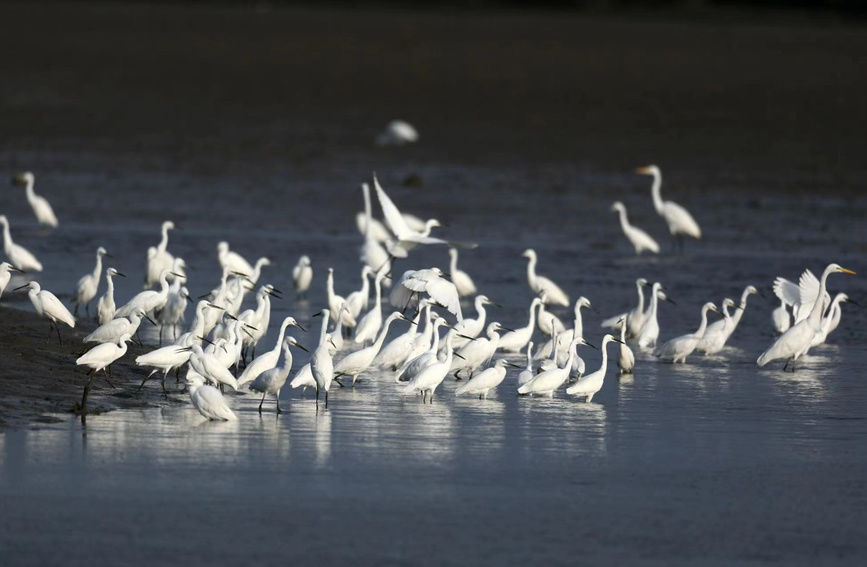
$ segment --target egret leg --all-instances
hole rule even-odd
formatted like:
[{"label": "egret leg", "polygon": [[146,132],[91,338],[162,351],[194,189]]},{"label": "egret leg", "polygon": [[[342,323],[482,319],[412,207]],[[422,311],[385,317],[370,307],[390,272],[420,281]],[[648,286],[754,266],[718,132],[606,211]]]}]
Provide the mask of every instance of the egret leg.
[{"label": "egret leg", "polygon": [[318,411],[319,403],[319,390],[318,385],[316,389],[316,394],[315,398],[316,402],[316,407]]},{"label": "egret leg", "polygon": [[[266,392],[263,392],[263,395],[259,404],[258,409],[259,414],[263,413],[262,412],[262,407],[266,396]],[[278,404],[279,406],[279,402],[278,400]]]},{"label": "egret leg", "polygon": [[63,344],[61,335],[59,331],[59,326],[55,323],[53,323],[54,328],[57,334],[60,346],[64,345]]},{"label": "egret leg", "polygon": [[88,302],[85,307],[86,311],[86,317],[90,318],[89,309],[89,302]]},{"label": "egret leg", "polygon": [[79,308],[79,305],[76,301],[74,308],[73,316],[76,317],[77,317]]},{"label": "egret leg", "polygon": [[277,414],[281,414],[283,413],[280,407],[279,400],[280,402],[280,390],[278,390],[276,394],[276,410]]},{"label": "egret leg", "polygon": [[88,381],[85,386],[82,398],[80,405],[80,410],[82,422],[83,426],[86,424],[87,402],[88,397],[92,384],[95,373],[95,369],[88,373]]},{"label": "egret leg", "polygon": [[325,408],[329,407],[328,406],[328,392],[326,389],[325,396]]},{"label": "egret leg", "polygon": [[114,389],[118,388],[109,380],[110,373],[108,370],[109,366],[102,370],[104,370],[105,376],[104,378],[111,388],[112,387]]},{"label": "egret leg", "polygon": [[161,380],[161,385],[164,399],[167,399],[167,395],[168,393],[166,389],[165,382],[165,375],[164,375]]}]

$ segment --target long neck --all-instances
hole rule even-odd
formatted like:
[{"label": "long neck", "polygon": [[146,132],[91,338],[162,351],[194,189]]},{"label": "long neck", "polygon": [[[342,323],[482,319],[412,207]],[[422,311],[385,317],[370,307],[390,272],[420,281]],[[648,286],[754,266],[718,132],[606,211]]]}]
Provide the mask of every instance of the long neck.
[{"label": "long neck", "polygon": [[281,325],[276,344],[276,349],[280,349],[284,339],[286,330],[290,322],[285,320]]},{"label": "long neck", "polygon": [[107,288],[106,296],[110,298],[113,298],[114,291],[113,282],[113,278],[111,274],[107,272],[106,276]]},{"label": "long neck", "polygon": [[361,295],[367,300],[369,292],[369,279],[366,272],[364,270],[362,273],[362,282]]},{"label": "long neck", "polygon": [[630,227],[629,223],[625,209],[621,208],[622,209],[618,209],[619,214],[619,218],[622,229],[626,232]]},{"label": "long neck", "polygon": [[486,310],[483,304],[479,302],[476,307],[477,307],[477,320],[480,326],[484,325],[486,318]]},{"label": "long neck", "polygon": [[583,337],[583,321],[580,306],[576,308],[574,313],[573,330],[573,337],[578,338]]},{"label": "long neck", "polygon": [[439,325],[435,323],[432,330],[432,341],[431,352],[436,353],[439,349]]},{"label": "long neck", "polygon": [[377,277],[374,284],[375,288],[376,299],[375,304],[375,309],[381,309],[381,278]]},{"label": "long neck", "polygon": [[638,303],[638,311],[643,314],[645,300],[643,290],[643,285],[637,283]]},{"label": "long neck", "polygon": [[327,291],[328,297],[330,302],[334,295],[333,272],[329,272],[327,280]]},{"label": "long neck", "polygon": [[393,318],[387,318],[373,346],[375,352],[379,352],[385,339],[388,332],[390,326],[393,321]]},{"label": "long neck", "polygon": [[93,278],[98,282],[102,272],[102,255],[97,253],[96,263],[95,267],[92,273]]},{"label": "long neck", "polygon": [[658,295],[656,290],[654,290],[652,296],[650,303],[650,312],[649,316],[655,319],[657,314],[658,300]]},{"label": "long neck", "polygon": [[603,378],[607,369],[608,355],[607,350],[607,346],[610,341],[603,341],[603,344],[601,345],[602,357],[600,368],[601,374],[602,372]]},{"label": "long neck", "polygon": [[527,348],[527,362],[526,369],[530,371],[532,371],[532,346],[533,348],[532,342],[529,342]]},{"label": "long neck", "polygon": [[319,344],[322,345],[325,343],[326,339],[328,321],[329,317],[323,317],[320,333]]},{"label": "long neck", "polygon": [[528,279],[531,285],[532,286],[536,279],[535,267],[536,263],[536,259],[533,255],[529,259],[527,266],[527,273]]},{"label": "long neck", "polygon": [[28,178],[25,185],[26,195],[28,202],[32,202],[36,195],[34,189],[35,179]]},{"label": "long neck", "polygon": [[823,300],[826,293],[826,285],[827,279],[831,272],[827,268],[822,276],[820,283],[820,288],[815,302],[807,318],[811,327],[815,329],[819,328],[824,310]]},{"label": "long neck", "polygon": [[663,206],[663,201],[661,197],[661,173],[656,172],[653,174],[652,195],[655,210],[658,214],[662,214]]},{"label": "long neck", "polygon": [[[341,333],[342,333],[343,317],[339,316],[336,321],[335,326],[335,327],[332,331],[332,335],[335,336],[342,336]],[[341,315],[342,313],[342,308],[341,310]]]},{"label": "long neck", "polygon": [[746,291],[742,295],[740,304],[738,310],[737,308],[732,316],[731,315],[733,325],[736,326],[739,322],[747,305],[747,301],[750,294]]},{"label": "long neck", "polygon": [[168,240],[168,228],[164,226],[162,229],[162,237],[158,247],[159,252],[164,252],[167,246]]},{"label": "long neck", "polygon": [[3,228],[4,244],[7,248],[13,244],[13,240],[11,236],[11,232],[10,231],[8,222],[3,222]]},{"label": "long neck", "polygon": [[535,317],[537,304],[535,302],[531,304],[529,311],[529,318],[528,327],[532,330],[535,325]]},{"label": "long neck", "polygon": [[625,320],[621,323],[620,330],[620,339],[624,344],[626,340],[625,334],[626,332],[626,324]]},{"label": "long neck", "polygon": [[458,256],[456,252],[452,252],[450,255],[450,272],[453,276],[457,271],[457,256]]},{"label": "long neck", "polygon": [[365,237],[370,238],[372,218],[371,203],[369,189],[368,185],[366,183],[362,185],[364,199],[365,209]]},{"label": "long neck", "polygon": [[701,322],[699,327],[695,333],[699,337],[703,336],[707,325],[707,314],[708,308],[703,308],[701,312]]}]

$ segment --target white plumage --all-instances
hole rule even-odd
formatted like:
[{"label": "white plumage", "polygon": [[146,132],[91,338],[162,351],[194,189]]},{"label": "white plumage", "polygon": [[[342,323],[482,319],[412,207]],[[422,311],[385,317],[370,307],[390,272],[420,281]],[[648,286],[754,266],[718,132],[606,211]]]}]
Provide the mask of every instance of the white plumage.
[{"label": "white plumage", "polygon": [[503,358],[496,361],[495,365],[482,371],[462,385],[456,389],[455,394],[460,395],[466,394],[471,395],[478,395],[480,399],[486,398],[490,390],[494,389],[502,383],[505,377],[507,371],[505,367],[506,362]]},{"label": "white plumage", "polygon": [[390,301],[393,306],[399,309],[403,309],[414,304],[418,294],[426,293],[430,299],[431,303],[442,306],[456,317],[459,322],[463,319],[461,311],[459,294],[454,284],[443,278],[443,272],[437,267],[419,270],[409,270],[404,273],[391,292]]},{"label": "white plumage", "polygon": [[543,301],[547,304],[567,306],[570,304],[569,297],[560,287],[547,277],[536,274],[537,255],[533,249],[526,249],[522,256],[528,258],[527,271],[528,284],[535,295],[541,295],[544,291]]},{"label": "white plumage", "polygon": [[25,185],[26,193],[26,197],[40,225],[56,228],[59,224],[55,214],[48,200],[43,197],[36,194],[34,190],[35,178],[33,172],[24,172],[16,177],[16,182]]},{"label": "white plumage", "polygon": [[635,249],[636,254],[639,255],[645,250],[653,253],[659,253],[659,245],[652,237],[643,230],[630,224],[627,216],[627,212],[625,206],[622,202],[618,201],[612,204],[611,210],[619,212],[619,219],[621,227],[625,235]]},{"label": "white plumage", "polygon": [[652,197],[655,210],[665,221],[672,236],[679,236],[684,235],[699,239],[702,235],[700,227],[687,210],[680,205],[672,201],[663,201],[661,197],[661,171],[655,164],[637,169],[637,173],[653,176]]},{"label": "white plumage", "polygon": [[3,227],[4,249],[4,254],[12,265],[19,270],[26,272],[29,271],[41,272],[43,268],[42,264],[38,261],[34,255],[22,246],[14,242],[12,238],[7,217],[4,215],[0,215],[0,223]]},{"label": "white plumage", "polygon": [[703,305],[701,312],[701,324],[695,332],[679,336],[671,339],[656,349],[652,354],[662,360],[674,363],[683,363],[686,359],[695,349],[701,339],[704,335],[707,325],[707,313],[709,310],[718,311],[717,307],[711,302],[708,302]]}]

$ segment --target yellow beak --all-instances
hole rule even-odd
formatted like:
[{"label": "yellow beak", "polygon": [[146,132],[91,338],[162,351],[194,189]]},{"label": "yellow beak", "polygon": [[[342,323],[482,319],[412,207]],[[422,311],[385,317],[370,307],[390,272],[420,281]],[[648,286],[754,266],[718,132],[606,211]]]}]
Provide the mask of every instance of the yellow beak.
[{"label": "yellow beak", "polygon": [[853,271],[845,268],[843,268],[841,266],[840,270],[841,272],[849,274],[856,275],[856,272]]}]

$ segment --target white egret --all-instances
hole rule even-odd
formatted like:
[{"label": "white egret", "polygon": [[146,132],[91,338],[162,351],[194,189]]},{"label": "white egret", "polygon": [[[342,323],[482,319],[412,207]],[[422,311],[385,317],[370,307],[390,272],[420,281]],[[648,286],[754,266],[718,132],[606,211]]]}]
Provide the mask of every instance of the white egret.
[{"label": "white egret", "polygon": [[19,270],[25,272],[30,271],[41,272],[43,268],[42,264],[38,261],[34,255],[22,246],[14,242],[12,238],[7,217],[4,215],[0,215],[0,223],[3,227],[4,249],[4,254],[12,265]]},{"label": "white egret", "polygon": [[659,327],[657,315],[658,311],[658,301],[661,299],[671,302],[662,290],[662,284],[655,282],[652,286],[652,291],[649,308],[644,317],[641,328],[635,337],[640,348],[647,349],[655,348],[659,333]]},{"label": "white egret", "polygon": [[7,262],[2,262],[0,265],[0,299],[8,285],[11,278],[11,271],[20,272],[19,270]]},{"label": "white egret", "polygon": [[687,357],[693,352],[703,336],[707,327],[707,312],[710,310],[719,312],[718,308],[711,302],[706,302],[701,309],[701,323],[697,330],[693,333],[683,335],[673,338],[654,350],[653,355],[665,361],[676,363],[684,363]]},{"label": "white egret", "polygon": [[96,252],[96,263],[93,272],[81,277],[77,283],[74,295],[75,299],[74,304],[74,315],[77,315],[80,305],[84,305],[89,316],[89,302],[96,296],[98,289],[102,271],[102,257],[107,254],[106,249],[100,246]]},{"label": "white egret", "polygon": [[[497,349],[500,337],[499,332],[504,328],[497,322],[492,322],[487,326],[486,333],[486,337],[478,337],[470,341],[461,348],[457,353],[457,359],[453,361],[452,365],[450,370],[454,372],[455,378],[460,379],[460,372],[465,371],[471,378],[477,369],[491,360]],[[451,344],[451,340],[447,344]]]},{"label": "white egret", "polygon": [[434,358],[433,362],[422,369],[410,380],[404,390],[405,395],[417,392],[422,393],[422,401],[425,401],[425,395],[429,395],[431,403],[436,389],[441,383],[449,372],[452,365],[454,352],[452,345],[452,340],[455,335],[448,334],[445,339],[446,346],[444,359],[440,360]]},{"label": "white egret", "polygon": [[301,387],[305,390],[308,387],[316,388],[316,382],[311,369],[311,365],[309,362],[301,367],[290,382],[290,387],[294,389]]},{"label": "white egret", "polygon": [[495,362],[494,366],[485,369],[456,389],[455,394],[460,395],[466,394],[471,395],[478,395],[480,399],[486,399],[490,390],[494,389],[502,383],[505,377],[507,371],[505,367],[508,363],[505,359],[500,359]]},{"label": "white egret", "polygon": [[105,324],[98,327],[83,339],[83,343],[94,342],[101,343],[112,342],[116,342],[121,335],[128,334],[135,337],[142,320],[146,318],[153,323],[143,312],[139,311],[131,314],[125,317],[120,317],[112,320]]},{"label": "white egret", "polygon": [[384,271],[380,271],[376,276],[374,283],[375,297],[375,301],[374,305],[358,322],[353,340],[357,344],[362,344],[374,340],[382,325],[382,314],[381,307],[382,289],[382,280],[385,275]]},{"label": "white egret", "polygon": [[449,250],[450,262],[449,273],[452,283],[454,283],[460,297],[470,296],[476,293],[476,287],[471,277],[465,271],[461,270],[457,267],[458,257],[458,249],[450,246]]},{"label": "white egret", "polygon": [[430,219],[426,221],[425,230],[420,232],[411,229],[396,206],[381,187],[375,174],[373,174],[373,182],[382,211],[385,223],[397,240],[390,250],[391,255],[397,257],[406,257],[407,253],[418,244],[448,244],[447,241],[429,236],[430,230],[441,225],[436,219]]},{"label": "white egret", "polygon": [[249,277],[254,273],[254,269],[252,265],[238,253],[230,250],[228,242],[224,241],[220,241],[217,246],[218,258],[219,262],[223,268],[227,268],[232,272],[245,275]]},{"label": "white egret", "polygon": [[761,295],[756,287],[752,285],[748,285],[743,290],[738,307],[732,316],[732,324],[730,328],[729,326],[727,340],[731,336],[738,326],[746,308],[749,296],[753,294]]},{"label": "white egret", "polygon": [[555,367],[541,372],[535,375],[532,379],[518,387],[517,392],[522,395],[531,394],[553,396],[553,392],[564,384],[569,377],[574,360],[577,355],[576,348],[578,344],[590,345],[583,338],[575,337],[568,347],[569,357],[563,367]]},{"label": "white egret", "polygon": [[626,321],[625,318],[621,320],[620,327],[620,342],[618,364],[621,375],[628,374],[632,374],[635,363],[635,358],[633,352],[626,342]]},{"label": "white egret", "polygon": [[346,305],[353,319],[357,320],[363,310],[369,309],[369,297],[370,285],[368,277],[375,272],[369,266],[363,265],[361,272],[361,289],[351,292],[346,298]]},{"label": "white egret", "polygon": [[537,255],[533,249],[526,249],[522,255],[528,259],[527,272],[528,284],[534,294],[539,295],[544,291],[543,301],[547,304],[556,305],[568,306],[570,303],[568,295],[556,284],[549,278],[536,274]]},{"label": "white egret", "polygon": [[160,276],[163,270],[171,270],[174,262],[174,258],[172,254],[167,251],[169,235],[169,231],[174,229],[175,225],[172,221],[168,220],[162,223],[161,228],[161,239],[157,246],[149,248],[147,256],[147,267],[145,284],[145,288],[150,288],[159,281]]},{"label": "white egret", "polygon": [[34,191],[35,177],[32,172],[27,171],[17,175],[14,179],[15,183],[25,185],[26,197],[40,225],[53,228],[58,226],[58,221],[49,202],[44,197],[37,195]]},{"label": "white egret", "polygon": [[191,355],[191,351],[177,345],[169,345],[154,350],[150,352],[137,356],[135,360],[137,366],[146,366],[152,369],[146,378],[142,380],[138,390],[141,390],[147,381],[158,371],[162,371],[163,375],[161,381],[163,392],[166,393],[165,380],[170,371],[178,369],[189,361]]},{"label": "white egret", "polygon": [[[160,325],[159,336],[160,345],[162,343],[163,331],[166,326],[170,327],[173,332],[173,339],[177,340],[177,326],[183,320],[189,300],[189,290],[183,285],[187,278],[177,277],[173,281],[170,287],[166,303],[163,307],[155,312],[156,320]],[[175,258],[175,265],[177,269],[182,269],[184,262],[181,258]]]},{"label": "white egret", "polygon": [[638,168],[637,173],[654,177],[651,190],[654,207],[657,213],[662,216],[668,226],[670,234],[675,238],[681,247],[683,243],[683,235],[698,239],[702,236],[700,228],[689,212],[682,206],[672,201],[663,201],[661,197],[661,170],[655,165]]},{"label": "white egret", "polygon": [[[773,285],[774,293],[785,303],[792,306],[792,312],[794,323],[798,323],[806,319],[820,295],[819,290],[820,286],[819,279],[808,269],[801,274],[797,285],[781,277],[776,278]],[[826,291],[822,296],[823,305],[829,304],[832,298]]]},{"label": "white egret", "polygon": [[261,339],[264,337],[270,324],[271,308],[271,302],[270,298],[273,296],[280,299],[280,294],[269,283],[259,288],[256,297],[256,309],[247,309],[238,316],[238,320],[245,324],[246,328],[249,330],[249,334],[245,333],[243,340],[245,348],[245,353],[252,348],[252,356],[255,357],[256,347]]},{"label": "white egret", "polygon": [[[343,316],[338,317],[333,329],[328,335],[329,341],[331,344],[333,353],[340,352],[344,347],[343,324]],[[345,311],[348,315],[348,309],[345,304],[341,306],[341,311]]]},{"label": "white egret", "polygon": [[169,273],[178,277],[184,277],[179,274],[175,274],[167,269],[161,272],[159,280],[161,287],[160,291],[148,290],[140,292],[123,306],[117,309],[114,317],[125,317],[137,311],[148,313],[163,308],[168,300],[169,286],[167,279]]},{"label": "white egret", "polygon": [[256,378],[250,385],[250,390],[261,392],[263,395],[258,408],[260,414],[262,410],[262,405],[267,394],[271,394],[275,396],[276,404],[276,411],[278,414],[282,413],[279,403],[280,390],[284,386],[290,372],[293,361],[293,357],[290,350],[290,346],[297,346],[305,350],[297,341],[294,337],[290,336],[284,339],[282,351],[282,362],[278,359],[275,366],[259,374]]},{"label": "white egret", "polygon": [[376,144],[380,146],[401,146],[417,142],[419,138],[418,132],[412,125],[405,121],[401,120],[391,120],[384,130],[376,138]]},{"label": "white egret", "polygon": [[552,337],[556,334],[561,333],[565,331],[565,324],[555,315],[547,311],[546,304],[546,293],[543,291],[540,295],[541,303],[539,307],[537,323],[540,331],[545,334]]},{"label": "white egret", "polygon": [[[583,337],[583,319],[581,311],[582,308],[592,309],[591,301],[582,295],[576,302],[573,311],[573,327],[570,329],[557,330],[550,341],[545,344],[537,353],[537,359],[549,356],[552,352],[556,352],[556,360],[561,362],[568,357],[568,346],[574,337]],[[577,360],[582,363],[580,356]]]},{"label": "white egret", "polygon": [[402,316],[399,312],[394,312],[388,316],[382,325],[378,335],[372,345],[353,352],[347,355],[333,366],[333,372],[336,377],[345,376],[351,376],[353,385],[356,383],[358,376],[369,368],[382,347],[384,341],[390,326],[393,321]]},{"label": "white egret", "polygon": [[48,319],[52,328],[56,330],[60,344],[62,344],[62,339],[59,330],[58,321],[66,324],[71,328],[75,328],[75,319],[70,312],[54,294],[47,290],[42,290],[38,282],[32,281],[15,289],[29,288],[28,295],[31,302],[37,314]]},{"label": "white egret", "polygon": [[[233,390],[238,390],[237,380],[228,369],[226,365],[215,354],[204,352],[200,345],[194,344],[189,347],[178,347],[192,352],[189,361],[191,369],[206,379],[216,384],[232,386]],[[217,348],[222,348],[224,353],[227,351],[224,345]]]},{"label": "white egret", "polygon": [[721,304],[723,319],[714,322],[708,325],[702,337],[699,341],[695,348],[695,351],[706,354],[715,354],[722,350],[730,334],[733,324],[733,318],[728,309],[736,305],[734,301],[730,298],[725,298]]},{"label": "white egret", "polygon": [[820,327],[820,331],[815,334],[811,343],[811,348],[822,344],[827,340],[827,336],[839,325],[842,310],[841,307],[842,303],[851,301],[846,293],[838,293],[832,301],[826,312],[826,314],[822,319]]},{"label": "white egret", "polygon": [[498,348],[506,352],[517,353],[523,349],[532,337],[536,325],[535,316],[536,310],[542,303],[541,298],[535,297],[532,301],[529,308],[529,317],[528,324],[525,326],[506,333],[500,337]]},{"label": "white egret", "polygon": [[130,335],[124,335],[119,338],[117,343],[105,343],[97,345],[79,357],[76,361],[76,365],[85,366],[91,369],[88,375],[88,381],[85,386],[79,408],[82,418],[83,423],[87,412],[87,400],[95,374],[101,370],[105,372],[107,377],[109,372],[109,366],[127,353],[127,343],[131,337]]},{"label": "white egret", "polygon": [[294,286],[296,293],[299,297],[304,297],[311,284],[313,276],[313,271],[310,258],[306,255],[302,255],[293,269],[292,273]]},{"label": "white egret", "polygon": [[[448,326],[446,320],[441,317],[436,316],[431,328],[432,332],[432,340],[427,350],[419,355],[409,357],[395,374],[395,382],[410,381],[416,377],[420,372],[438,360],[437,353],[439,349],[439,326]],[[450,332],[447,336],[452,341],[453,336]]]},{"label": "white egret", "polygon": [[98,301],[97,306],[97,314],[99,324],[104,324],[114,319],[116,308],[114,297],[114,288],[113,277],[116,276],[126,277],[115,268],[111,267],[106,270],[106,281],[107,287],[105,292]]},{"label": "white egret", "polygon": [[421,316],[424,311],[420,308],[412,320],[407,331],[399,335],[380,349],[373,361],[372,366],[384,367],[395,371],[407,358],[407,354],[413,350],[415,342],[418,336],[418,327]]},{"label": "white egret", "polygon": [[326,283],[328,307],[332,320],[336,322],[338,317],[342,317],[344,325],[348,327],[356,327],[356,321],[348,311],[343,311],[342,307],[346,302],[344,297],[334,292],[334,268],[328,267],[328,275]]},{"label": "white egret", "polygon": [[[276,367],[278,363],[282,346],[287,328],[291,326],[298,327],[304,330],[293,316],[286,316],[282,322],[275,345],[271,350],[264,353],[252,360],[237,379],[239,389],[240,388],[253,381],[263,372],[269,369]],[[298,346],[304,350],[299,344]]]},{"label": "white egret", "polygon": [[187,377],[187,384],[192,405],[201,415],[210,420],[221,421],[236,421],[237,417],[228,405],[224,397],[216,387],[205,384],[204,379],[200,376],[193,375]]},{"label": "white egret", "polygon": [[[485,327],[486,319],[486,305],[496,305],[486,295],[478,295],[474,300],[474,305],[476,312],[476,318],[464,318],[452,327],[451,334],[456,335],[453,340],[453,347],[457,350],[471,340],[477,337]],[[444,343],[440,350],[444,350]]]},{"label": "white egret", "polygon": [[594,395],[600,391],[603,385],[607,367],[608,354],[607,353],[607,345],[612,342],[621,342],[616,338],[609,334],[603,336],[600,348],[602,357],[600,368],[596,371],[583,376],[566,390],[567,394],[584,398],[587,403],[591,402]]},{"label": "white egret", "polygon": [[[370,218],[370,234],[372,238],[381,243],[385,243],[391,239],[391,235],[387,228],[378,220],[374,218]],[[367,216],[365,211],[361,211],[356,214],[356,225],[360,234],[366,237],[368,224]],[[368,187],[368,196],[369,194],[369,185]]]},{"label": "white egret", "polygon": [[638,299],[636,307],[625,313],[617,315],[603,321],[601,325],[604,328],[610,328],[614,329],[619,328],[620,319],[626,317],[626,325],[627,337],[631,338],[637,336],[643,324],[646,313],[644,309],[645,302],[643,289],[650,284],[643,278],[639,278],[635,281]]},{"label": "white egret", "polygon": [[[794,371],[794,362],[808,351],[812,343],[814,335],[821,331],[821,322],[823,311],[823,301],[817,299],[813,305],[807,318],[795,324],[784,333],[764,352],[757,358],[757,364],[761,367],[772,361],[782,359],[787,360],[784,369],[791,363]],[[821,298],[825,296],[827,279],[831,273],[839,273],[856,274],[852,271],[844,268],[834,262],[826,267],[821,278],[819,287],[815,298]]]},{"label": "white egret", "polygon": [[780,301],[780,305],[772,311],[772,322],[775,330],[779,335],[785,332],[791,327],[791,315],[788,310],[785,300],[781,298]]},{"label": "white egret", "polygon": [[329,342],[327,338],[327,327],[330,314],[328,309],[324,309],[318,314],[323,318],[320,333],[319,342],[312,355],[310,364],[312,373],[315,381],[316,393],[316,403],[317,409],[320,392],[324,390],[325,394],[325,406],[327,409],[328,397],[328,392],[331,386],[334,376],[332,355],[329,348]]},{"label": "white egret", "polygon": [[437,267],[426,269],[405,271],[389,296],[391,304],[399,309],[405,309],[409,307],[415,297],[423,293],[427,294],[433,304],[442,306],[456,317],[457,321],[461,321],[463,317],[461,311],[459,295],[454,284],[444,278],[443,272]]},{"label": "white egret", "polygon": [[[391,256],[384,246],[380,242],[388,241],[390,237],[386,231],[385,237],[380,240],[379,235],[375,236],[373,230],[375,225],[372,216],[370,196],[370,191],[367,183],[362,183],[362,187],[365,209],[365,221],[364,242],[360,249],[360,260],[375,272],[384,269],[389,272],[391,268]],[[384,226],[381,230],[385,231]],[[382,225],[376,221],[377,224]]]},{"label": "white egret", "polygon": [[627,216],[627,212],[624,203],[617,201],[612,204],[611,210],[619,213],[619,219],[621,227],[625,235],[635,249],[636,254],[639,255],[646,250],[653,253],[659,253],[659,245],[652,237],[643,230],[630,224]]},{"label": "white egret", "polygon": [[533,363],[533,355],[532,353],[534,344],[531,340],[527,346],[527,357],[526,368],[519,373],[517,380],[518,386],[522,386],[534,377]]}]

